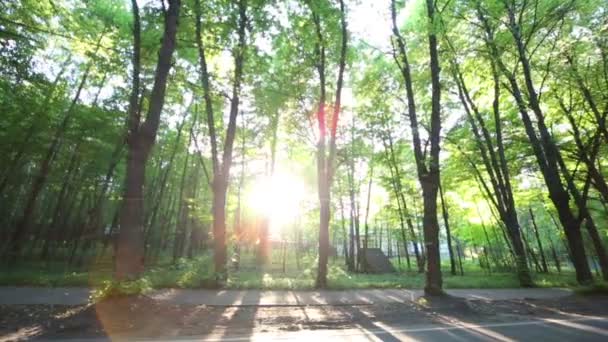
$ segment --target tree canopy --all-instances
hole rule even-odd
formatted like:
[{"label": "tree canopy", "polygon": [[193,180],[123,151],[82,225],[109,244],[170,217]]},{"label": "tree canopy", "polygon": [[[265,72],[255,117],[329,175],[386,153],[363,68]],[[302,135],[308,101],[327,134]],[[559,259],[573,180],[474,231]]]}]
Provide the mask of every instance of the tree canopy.
[{"label": "tree canopy", "polygon": [[258,267],[272,262],[273,252],[293,246],[295,259],[308,252],[315,256],[316,287],[328,287],[328,265],[340,261],[349,272],[370,272],[366,250],[378,247],[408,272],[425,272],[427,294],[442,294],[442,273],[463,274],[462,259],[477,260],[483,269],[514,273],[522,286],[533,286],[533,274],[572,269],[579,284],[593,281],[593,269],[608,281],[607,216],[608,6],[604,0],[411,0],[363,1],[341,0],[275,1],[271,0],[23,1],[0,3],[0,155],[0,254],[9,266],[24,260],[58,262],[77,267],[109,257],[116,280],[136,280],[151,267],[210,254],[211,283],[222,285],[253,254]]}]

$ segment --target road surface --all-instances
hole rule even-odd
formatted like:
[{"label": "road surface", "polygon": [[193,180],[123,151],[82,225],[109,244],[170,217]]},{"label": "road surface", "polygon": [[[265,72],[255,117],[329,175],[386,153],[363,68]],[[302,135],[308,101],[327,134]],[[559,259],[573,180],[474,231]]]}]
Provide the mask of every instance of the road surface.
[{"label": "road surface", "polygon": [[132,302],[120,300],[91,307],[85,305],[91,292],[86,288],[64,288],[0,287],[0,341],[21,339],[91,341],[130,340],[145,341],[314,341],[394,341],[411,340],[434,341],[608,341],[608,297],[578,297],[564,289],[470,289],[448,290],[453,297],[432,300],[420,299],[422,290],[381,289],[338,291],[182,290],[169,289],[153,291],[148,297],[143,297]]},{"label": "road surface", "polygon": [[[423,290],[391,289],[333,290],[317,291],[273,291],[251,290],[218,290],[196,289],[163,289],[154,291],[148,295],[155,299],[174,304],[208,305],[215,306],[270,306],[319,305],[356,305],[401,302],[414,300],[423,295]],[[28,304],[78,305],[88,303],[92,290],[88,288],[0,287],[0,304]],[[447,289],[447,293],[453,296],[471,299],[494,300],[522,299],[526,298],[537,299],[548,299],[568,296],[572,293],[570,290],[557,288],[534,288],[530,289]]]}]

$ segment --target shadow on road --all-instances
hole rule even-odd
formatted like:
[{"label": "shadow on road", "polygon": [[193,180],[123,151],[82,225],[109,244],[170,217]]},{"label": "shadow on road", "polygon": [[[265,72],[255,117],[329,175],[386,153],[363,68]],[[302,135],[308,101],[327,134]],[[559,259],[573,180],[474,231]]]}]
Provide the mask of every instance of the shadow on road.
[{"label": "shadow on road", "polygon": [[187,337],[217,340],[235,338],[244,340],[286,336],[320,338],[393,341],[408,339],[435,340],[496,340],[500,341],[523,340],[606,340],[608,336],[608,297],[581,298],[575,297],[552,300],[511,300],[507,301],[471,300],[449,296],[437,299],[424,298],[412,301],[355,305],[303,305],[296,300],[294,306],[273,306],[261,300],[264,296],[263,291],[242,291],[237,294],[218,291],[218,298],[233,305],[222,306],[174,304],[169,300],[141,296],[112,298],[93,305],[66,306],[54,305],[0,305],[0,340],[18,340],[38,337],[49,339],[103,337],[115,339],[154,338],[166,340]]}]

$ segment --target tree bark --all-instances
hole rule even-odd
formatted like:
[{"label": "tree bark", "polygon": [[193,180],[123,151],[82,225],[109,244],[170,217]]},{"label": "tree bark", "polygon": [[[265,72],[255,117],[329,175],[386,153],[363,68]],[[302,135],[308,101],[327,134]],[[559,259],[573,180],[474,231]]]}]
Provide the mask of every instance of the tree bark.
[{"label": "tree bark", "polygon": [[442,278],[440,266],[439,241],[439,226],[437,218],[437,196],[439,184],[439,164],[441,117],[440,94],[441,89],[439,76],[440,70],[436,35],[434,26],[436,18],[434,0],[426,0],[427,15],[429,23],[428,40],[429,44],[431,83],[431,110],[429,139],[430,143],[430,153],[428,157],[423,153],[419,130],[419,124],[417,114],[409,63],[405,47],[405,42],[399,31],[396,20],[397,15],[396,11],[395,0],[391,0],[391,12],[393,32],[399,50],[393,54],[401,71],[406,87],[408,110],[418,177],[422,188],[424,207],[423,224],[424,238],[426,250],[426,274],[425,295],[443,295],[442,284]]},{"label": "tree bark", "polygon": [[327,288],[327,267],[329,248],[330,196],[334,170],[334,162],[336,151],[336,133],[341,107],[341,94],[343,83],[343,77],[346,61],[347,33],[346,17],[344,1],[339,0],[341,31],[341,47],[338,65],[339,69],[336,85],[335,98],[331,120],[329,139],[329,152],[326,154],[326,118],[325,114],[326,98],[326,68],[325,43],[321,28],[320,13],[317,13],[311,3],[308,3],[311,10],[317,38],[315,45],[316,65],[320,81],[320,92],[317,116],[317,122],[319,130],[319,135],[317,145],[317,163],[318,193],[320,205],[319,240],[319,251],[317,275],[315,282],[315,288]]},{"label": "tree bark", "polygon": [[133,81],[129,105],[129,133],[127,141],[128,148],[126,178],[120,217],[120,229],[117,241],[117,246],[115,262],[115,278],[120,281],[139,277],[144,269],[144,253],[143,190],[145,175],[145,168],[149,153],[154,143],[160,120],[160,116],[164,103],[168,75],[175,45],[180,5],[180,0],[169,0],[169,6],[164,17],[165,25],[155,75],[154,83],[150,96],[150,103],[145,121],[141,125],[138,105],[140,97],[140,64],[141,32],[138,3],[133,0],[132,5],[134,25]]},{"label": "tree bark", "polygon": [[213,172],[213,178],[211,186],[213,193],[212,205],[214,248],[214,262],[216,277],[216,281],[223,281],[227,278],[226,269],[227,256],[226,243],[226,199],[232,161],[233,147],[236,131],[236,123],[239,110],[241,86],[243,78],[243,67],[245,58],[246,40],[246,28],[248,24],[247,9],[247,0],[238,0],[238,16],[237,29],[238,41],[234,53],[234,70],[228,122],[225,137],[221,163],[219,159],[217,138],[209,77],[205,52],[202,39],[201,16],[200,0],[195,0],[195,10],[196,38],[199,55],[200,75],[203,91],[212,156]]}]

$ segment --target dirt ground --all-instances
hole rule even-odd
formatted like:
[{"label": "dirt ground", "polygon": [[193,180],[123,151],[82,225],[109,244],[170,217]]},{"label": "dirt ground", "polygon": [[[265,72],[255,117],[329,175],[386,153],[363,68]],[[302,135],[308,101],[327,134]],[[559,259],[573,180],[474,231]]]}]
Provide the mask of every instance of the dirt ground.
[{"label": "dirt ground", "polygon": [[257,332],[272,332],[363,327],[374,322],[389,324],[448,324],[452,322],[483,323],[524,320],[535,318],[570,318],[577,315],[608,316],[608,296],[581,297],[573,296],[559,299],[543,300],[469,300],[452,297],[429,300],[423,298],[415,302],[383,304],[331,306],[259,306],[217,307],[201,305],[170,305],[141,296],[116,298],[93,305],[68,306],[62,305],[0,305],[0,341],[22,340],[37,337],[52,339],[98,337],[104,336],[126,338],[132,337],[165,338],[180,336],[220,336],[227,331],[245,335]]}]

